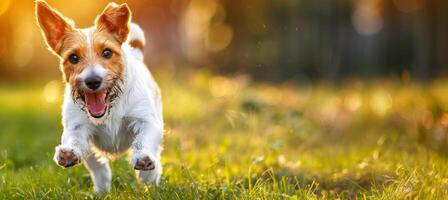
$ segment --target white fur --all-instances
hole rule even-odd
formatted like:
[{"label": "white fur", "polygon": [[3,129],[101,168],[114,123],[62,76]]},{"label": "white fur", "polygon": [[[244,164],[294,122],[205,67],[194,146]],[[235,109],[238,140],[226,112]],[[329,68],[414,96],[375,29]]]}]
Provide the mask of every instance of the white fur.
[{"label": "white fur", "polygon": [[88,169],[90,172],[94,185],[95,192],[100,193],[110,192],[112,173],[109,164],[108,159],[103,157],[99,157],[93,154],[90,154],[85,160],[85,164]]},{"label": "white fur", "polygon": [[[155,164],[155,169],[138,173],[141,181],[158,183],[162,172],[162,166],[160,162],[161,146],[163,134],[163,123],[161,98],[158,86],[152,77],[149,71],[142,61],[142,57],[135,56],[135,50],[126,43],[121,46],[124,53],[123,63],[125,64],[124,76],[124,80],[122,88],[123,92],[114,102],[112,107],[106,115],[100,119],[90,118],[72,98],[70,85],[66,84],[63,108],[63,121],[64,131],[62,136],[61,143],[56,149],[55,161],[57,162],[59,149],[64,149],[71,150],[80,158],[84,160],[91,173],[95,187],[95,191],[100,193],[110,191],[111,171],[106,158],[109,155],[115,155],[131,149],[132,153],[131,163],[133,167],[139,158],[148,155]],[[130,37],[144,41],[144,36],[143,32],[136,24],[132,24]],[[95,72],[95,67],[93,67],[91,72]],[[103,159],[100,162],[98,158]]]},{"label": "white fur", "polygon": [[96,75],[102,78],[104,78],[107,74],[107,70],[102,66],[98,64],[95,65],[91,67],[88,67],[82,71],[79,75],[79,79],[80,77],[83,81],[84,80],[88,77],[94,75]]},{"label": "white fur", "polygon": [[88,48],[88,53],[91,54],[92,54],[93,50],[92,52],[92,41],[91,36],[93,28],[87,28],[85,29],[81,29],[81,32],[85,37],[88,47],[87,50]]}]

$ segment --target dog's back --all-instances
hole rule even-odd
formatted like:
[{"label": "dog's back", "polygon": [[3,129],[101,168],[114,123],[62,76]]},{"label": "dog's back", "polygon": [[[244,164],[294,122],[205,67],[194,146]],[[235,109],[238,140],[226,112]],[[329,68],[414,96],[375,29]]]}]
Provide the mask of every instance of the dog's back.
[{"label": "dog's back", "polygon": [[142,61],[144,60],[144,54],[143,56],[144,47],[146,46],[146,42],[143,30],[137,24],[133,23],[131,23],[130,28],[130,33],[126,42],[127,44],[133,48],[132,51],[132,55],[139,60]]}]

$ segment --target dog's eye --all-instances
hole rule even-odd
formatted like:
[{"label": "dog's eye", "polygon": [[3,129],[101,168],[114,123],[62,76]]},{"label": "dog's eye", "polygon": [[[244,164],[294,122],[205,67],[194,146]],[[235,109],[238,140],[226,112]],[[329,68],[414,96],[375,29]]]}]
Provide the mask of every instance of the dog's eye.
[{"label": "dog's eye", "polygon": [[80,59],[80,57],[76,54],[71,54],[69,57],[69,61],[71,64],[75,64],[79,63]]},{"label": "dog's eye", "polygon": [[110,49],[106,48],[107,49],[104,49],[102,53],[102,57],[107,58],[105,59],[110,59],[111,58],[113,53],[112,52]]}]

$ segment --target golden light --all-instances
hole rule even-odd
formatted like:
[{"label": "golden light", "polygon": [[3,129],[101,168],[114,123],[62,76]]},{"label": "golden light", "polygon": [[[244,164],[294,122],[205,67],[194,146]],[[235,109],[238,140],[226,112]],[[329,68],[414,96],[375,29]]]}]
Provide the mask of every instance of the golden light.
[{"label": "golden light", "polygon": [[345,97],[344,102],[345,105],[347,109],[351,111],[355,111],[359,109],[362,105],[362,101],[361,97],[358,93],[354,93]]},{"label": "golden light", "polygon": [[8,9],[10,5],[11,1],[12,0],[1,0],[0,3],[0,16],[4,14]]},{"label": "golden light", "polygon": [[388,112],[392,107],[392,99],[391,95],[387,92],[383,90],[381,90],[374,92],[372,95],[370,103],[371,108],[374,113],[380,116],[383,116],[388,113]]},{"label": "golden light", "polygon": [[231,26],[227,24],[219,24],[221,25],[217,25],[210,30],[208,36],[206,43],[208,50],[216,52],[216,51],[220,51],[226,48],[231,42],[233,38],[233,30]]},{"label": "golden light", "polygon": [[[24,20],[20,20],[22,21],[19,21],[19,26],[15,29],[14,40],[14,45],[15,49],[14,54],[14,60],[17,67],[23,67],[30,63],[33,57],[34,51],[34,41],[33,43],[34,35],[34,31],[29,28],[34,26],[33,22],[28,21]],[[33,18],[28,16],[28,17],[23,18],[26,19]]]},{"label": "golden light", "polygon": [[217,6],[217,2],[213,0],[192,0],[188,5],[185,11],[180,27],[183,33],[184,38],[184,52],[190,60],[196,61],[201,59],[205,55],[204,48],[204,43],[206,38],[209,31],[210,25],[216,12]]},{"label": "golden light", "polygon": [[220,76],[216,76],[218,77],[215,77],[210,81],[209,86],[211,94],[215,97],[231,97],[235,95],[237,93],[238,89],[238,85],[233,81],[227,78]]},{"label": "golden light", "polygon": [[57,80],[55,80],[48,82],[44,87],[43,92],[43,96],[44,100],[50,103],[54,103],[59,101],[61,99],[62,95],[63,87],[61,82]]},{"label": "golden light", "polygon": [[6,39],[7,38],[0,37],[0,59],[3,59],[3,55],[4,57],[7,50]]}]

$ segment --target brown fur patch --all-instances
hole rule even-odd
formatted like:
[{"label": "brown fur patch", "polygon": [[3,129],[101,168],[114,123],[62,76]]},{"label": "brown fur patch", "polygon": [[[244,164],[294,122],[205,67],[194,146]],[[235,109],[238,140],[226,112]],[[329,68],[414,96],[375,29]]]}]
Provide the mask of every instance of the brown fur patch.
[{"label": "brown fur patch", "polygon": [[131,12],[127,4],[118,5],[114,3],[109,3],[101,15],[97,17],[96,21],[96,25],[99,30],[106,30],[114,35],[117,40],[121,43],[125,41],[130,31],[130,26]]},{"label": "brown fur patch", "polygon": [[[81,92],[76,90],[78,88],[82,81],[79,76],[85,69],[97,65],[101,66],[107,70],[107,74],[104,78],[104,82],[111,93],[112,96],[116,93],[111,90],[119,90],[117,85],[122,81],[124,73],[124,67],[122,55],[121,44],[115,39],[113,35],[106,31],[101,31],[95,30],[91,32],[89,37],[87,39],[81,31],[77,30],[65,35],[64,41],[60,53],[62,59],[61,63],[65,81],[70,84],[73,89],[75,90],[73,94],[75,99],[79,98]],[[69,56],[72,54],[76,54],[80,59],[79,63],[73,64],[69,62]],[[112,57],[108,59],[103,57],[102,54],[105,49],[110,49],[112,52]],[[90,37],[90,41],[86,40]]]},{"label": "brown fur patch", "polygon": [[[96,18],[96,26],[91,29],[87,38],[81,30],[75,28],[72,22],[64,17],[58,12],[52,8],[44,1],[36,0],[36,15],[46,41],[51,50],[61,58],[61,69],[63,72],[64,79],[72,88],[73,98],[77,100],[83,95],[80,86],[83,80],[78,76],[87,68],[99,65],[106,69],[107,73],[103,80],[106,89],[109,95],[109,101],[112,101],[121,91],[121,84],[123,79],[124,73],[123,53],[121,47],[122,43],[126,40],[130,30],[130,24],[131,13],[128,6],[124,4],[119,5],[112,3],[108,5],[101,15]],[[78,63],[72,64],[69,60],[71,54],[76,54],[80,59]],[[109,48],[112,52],[112,57],[108,58],[103,57],[103,51]]]},{"label": "brown fur patch", "polygon": [[140,49],[143,53],[144,49],[144,47],[143,43],[139,40],[134,39],[130,41],[129,44],[131,47]]},{"label": "brown fur patch", "polygon": [[51,51],[58,55],[61,45],[64,36],[69,32],[74,30],[73,21],[69,20],[64,17],[57,11],[51,8],[46,2],[42,1],[36,1],[36,15],[38,23],[43,35],[44,35],[45,41],[50,48]]}]

